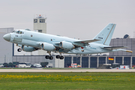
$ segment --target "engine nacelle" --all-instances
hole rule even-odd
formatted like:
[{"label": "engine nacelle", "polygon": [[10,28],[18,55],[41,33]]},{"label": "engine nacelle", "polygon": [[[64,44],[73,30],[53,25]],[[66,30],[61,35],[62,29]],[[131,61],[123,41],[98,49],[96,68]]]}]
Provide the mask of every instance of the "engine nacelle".
[{"label": "engine nacelle", "polygon": [[72,43],[64,41],[62,41],[61,43],[60,41],[60,46],[59,44],[60,48],[70,50],[76,47],[72,44]]},{"label": "engine nacelle", "polygon": [[48,51],[52,51],[56,49],[54,45],[53,44],[45,43],[45,42],[41,44],[41,49]]},{"label": "engine nacelle", "polygon": [[27,52],[31,52],[37,50],[33,47],[29,46],[22,46],[22,50]]}]

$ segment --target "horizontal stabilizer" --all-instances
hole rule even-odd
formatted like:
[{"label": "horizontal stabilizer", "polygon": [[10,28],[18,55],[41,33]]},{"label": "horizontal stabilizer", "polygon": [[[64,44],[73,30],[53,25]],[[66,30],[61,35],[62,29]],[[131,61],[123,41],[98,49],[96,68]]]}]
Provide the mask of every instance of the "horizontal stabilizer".
[{"label": "horizontal stabilizer", "polygon": [[94,39],[92,40],[86,40],[74,41],[74,43],[85,43],[85,44],[93,42],[100,41],[98,39]]},{"label": "horizontal stabilizer", "polygon": [[120,46],[114,46],[112,47],[104,47],[102,48],[114,51],[123,51],[131,53],[133,52],[130,50],[123,49],[128,47]]},{"label": "horizontal stabilizer", "polygon": [[113,46],[111,47],[102,47],[105,49],[111,50],[115,49],[119,49],[126,48],[128,47],[120,46]]}]

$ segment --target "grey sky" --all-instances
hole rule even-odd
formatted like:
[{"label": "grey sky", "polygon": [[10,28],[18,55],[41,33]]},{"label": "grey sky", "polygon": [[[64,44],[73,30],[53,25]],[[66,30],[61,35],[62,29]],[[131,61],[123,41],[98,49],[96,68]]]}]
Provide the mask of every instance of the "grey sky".
[{"label": "grey sky", "polygon": [[122,37],[126,34],[129,34],[132,38],[135,31],[135,0],[0,0],[0,13],[1,11],[0,18],[0,28],[13,27],[16,29],[19,28],[26,28],[33,29],[33,19],[36,15],[37,14],[46,15],[47,17],[47,33],[53,34],[66,36],[74,38],[74,37],[84,39],[91,39],[99,32],[109,23],[113,23],[117,24],[114,33],[113,38],[118,37]]}]

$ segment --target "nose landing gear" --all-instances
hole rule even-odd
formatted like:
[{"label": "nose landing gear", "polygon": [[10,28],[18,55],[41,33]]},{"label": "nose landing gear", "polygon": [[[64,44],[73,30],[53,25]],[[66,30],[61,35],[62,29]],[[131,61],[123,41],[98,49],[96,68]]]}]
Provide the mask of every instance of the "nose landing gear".
[{"label": "nose landing gear", "polygon": [[20,52],[23,50],[20,48],[18,48],[17,51]]}]

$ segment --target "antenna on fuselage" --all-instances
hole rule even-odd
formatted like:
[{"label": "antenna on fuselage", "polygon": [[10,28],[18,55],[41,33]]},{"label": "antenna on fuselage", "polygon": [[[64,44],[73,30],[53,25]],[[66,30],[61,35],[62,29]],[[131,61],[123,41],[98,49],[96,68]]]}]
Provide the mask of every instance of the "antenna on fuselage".
[{"label": "antenna on fuselage", "polygon": [[31,31],[30,29],[26,29],[24,30]]}]

